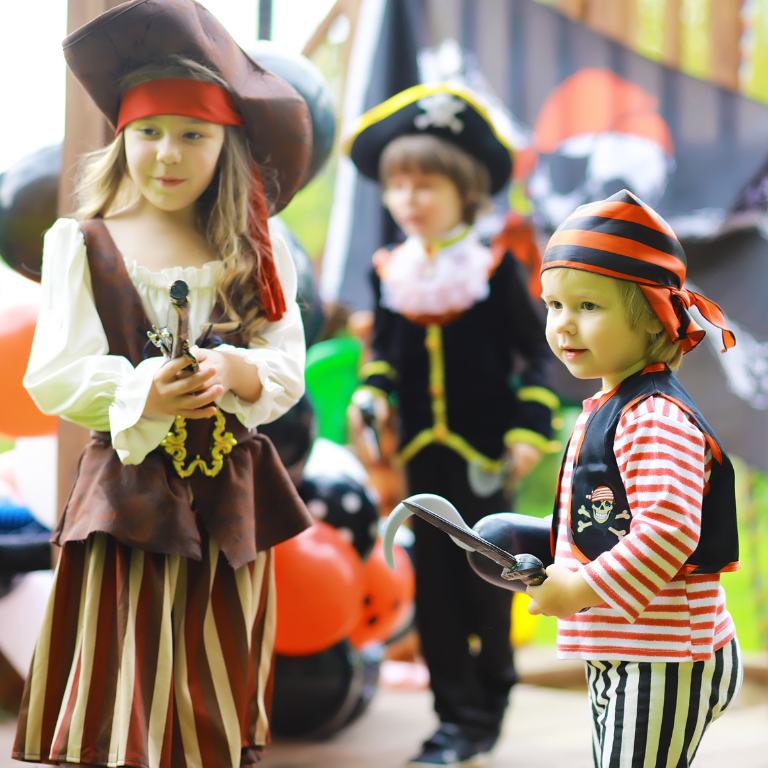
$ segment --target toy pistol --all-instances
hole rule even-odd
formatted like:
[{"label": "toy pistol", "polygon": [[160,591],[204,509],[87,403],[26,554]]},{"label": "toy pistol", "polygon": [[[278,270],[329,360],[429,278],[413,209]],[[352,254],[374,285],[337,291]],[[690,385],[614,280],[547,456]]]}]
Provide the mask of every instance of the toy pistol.
[{"label": "toy pistol", "polygon": [[184,370],[195,374],[199,369],[199,365],[190,350],[189,335],[189,304],[188,297],[189,289],[187,283],[182,280],[177,280],[171,286],[169,292],[170,304],[168,326],[158,329],[155,325],[147,334],[151,342],[161,350],[166,359],[171,360],[184,356],[188,357],[190,364]]}]

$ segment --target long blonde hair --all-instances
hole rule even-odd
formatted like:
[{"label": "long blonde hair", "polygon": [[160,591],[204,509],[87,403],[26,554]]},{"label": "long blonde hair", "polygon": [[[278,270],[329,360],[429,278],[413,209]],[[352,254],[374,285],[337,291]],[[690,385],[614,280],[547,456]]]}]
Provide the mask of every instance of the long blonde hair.
[{"label": "long blonde hair", "polygon": [[[252,158],[244,128],[237,126],[224,126],[225,134],[217,170],[209,186],[198,199],[196,207],[197,226],[212,250],[222,262],[223,268],[216,289],[218,302],[230,320],[239,323],[242,338],[245,344],[256,336],[265,320],[254,277],[255,270],[260,270],[260,248],[250,232],[250,192],[252,180]],[[75,185],[77,208],[75,215],[80,220],[117,213],[133,204],[139,194],[127,172],[123,132],[107,146],[83,156]],[[182,77],[212,82],[230,90],[226,82],[213,71],[190,59],[174,56],[162,65],[149,65],[127,75],[120,83],[122,91],[149,80],[172,77]],[[268,209],[271,214],[279,194],[275,172],[259,167]]]}]

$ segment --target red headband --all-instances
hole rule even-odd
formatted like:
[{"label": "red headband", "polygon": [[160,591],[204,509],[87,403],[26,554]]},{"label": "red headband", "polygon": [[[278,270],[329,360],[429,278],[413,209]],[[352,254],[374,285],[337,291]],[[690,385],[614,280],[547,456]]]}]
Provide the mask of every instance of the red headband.
[{"label": "red headband", "polygon": [[[243,125],[242,117],[236,110],[234,99],[223,87],[213,83],[187,79],[161,79],[146,82],[132,88],[123,95],[119,112],[116,130],[117,134],[131,121],[157,115],[182,115],[221,125]],[[273,322],[281,319],[286,309],[284,297],[274,261],[268,227],[268,211],[262,182],[257,163],[253,159],[251,171],[250,200],[250,227],[252,240],[259,251],[257,258],[258,264],[254,275],[261,303],[268,321]]]},{"label": "red headband", "polygon": [[142,83],[128,90],[122,97],[116,129],[118,133],[129,123],[138,119],[159,115],[182,115],[221,125],[242,125],[242,116],[237,111],[233,97],[222,87],[214,83],[188,79],[159,79]]}]

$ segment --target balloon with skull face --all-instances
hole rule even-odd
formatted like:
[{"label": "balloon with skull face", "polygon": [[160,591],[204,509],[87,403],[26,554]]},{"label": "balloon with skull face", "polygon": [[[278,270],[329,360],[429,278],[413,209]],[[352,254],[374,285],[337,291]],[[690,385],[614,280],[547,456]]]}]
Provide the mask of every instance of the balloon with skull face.
[{"label": "balloon with skull face", "polygon": [[533,147],[538,155],[538,161],[528,181],[528,190],[544,226],[553,230],[580,205],[607,197],[624,188],[630,189],[651,206],[657,205],[665,190],[668,177],[674,166],[674,149],[668,127],[658,111],[659,101],[637,85],[619,77],[608,69],[582,69],[562,82],[550,95],[542,107],[536,123]]}]

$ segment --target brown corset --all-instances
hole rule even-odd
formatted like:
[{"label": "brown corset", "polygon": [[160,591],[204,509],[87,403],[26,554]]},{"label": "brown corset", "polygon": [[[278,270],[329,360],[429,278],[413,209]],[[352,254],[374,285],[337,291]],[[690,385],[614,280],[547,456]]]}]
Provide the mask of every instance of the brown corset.
[{"label": "brown corset", "polygon": [[[180,478],[164,448],[156,448],[139,465],[123,465],[112,447],[109,433],[94,432],[80,459],[77,479],[53,537],[54,543],[83,540],[92,532],[103,531],[131,546],[158,553],[177,554],[199,560],[201,556],[200,525],[214,538],[234,569],[254,560],[257,553],[292,537],[311,525],[311,518],[278,457],[275,449],[268,437],[247,431],[233,414],[226,414],[226,428],[238,442],[224,459],[221,471],[213,478],[196,471],[186,479]],[[105,331],[111,355],[123,355],[136,367],[146,355],[160,354],[139,329],[149,329],[151,325],[115,244],[100,218],[79,223],[85,239],[95,304]],[[187,420],[187,456],[208,459],[215,419]],[[212,312],[212,321],[223,316],[217,305]],[[240,338],[227,339],[229,343],[242,346]]]}]

